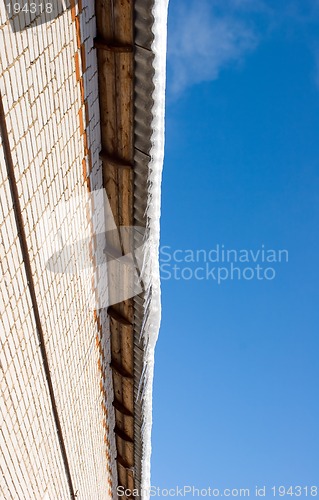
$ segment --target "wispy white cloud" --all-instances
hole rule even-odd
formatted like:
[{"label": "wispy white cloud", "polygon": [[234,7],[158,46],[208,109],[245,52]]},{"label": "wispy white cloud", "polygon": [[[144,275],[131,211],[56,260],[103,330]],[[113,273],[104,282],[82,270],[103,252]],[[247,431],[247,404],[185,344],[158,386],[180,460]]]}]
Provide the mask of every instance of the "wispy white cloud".
[{"label": "wispy white cloud", "polygon": [[[258,38],[253,27],[236,12],[240,10],[249,8],[252,0],[224,0],[224,2],[215,2],[211,0],[193,0],[187,1],[174,13],[174,21],[169,33],[169,44],[168,61],[170,72],[169,88],[173,95],[179,95],[188,87],[198,83],[217,79],[221,70],[231,64],[241,62],[246,54],[255,49],[258,43]],[[253,7],[256,8],[256,1]]]},{"label": "wispy white cloud", "polygon": [[313,83],[319,88],[319,38],[318,34],[319,12],[319,0],[292,0],[285,5],[285,9],[281,16],[281,22],[280,26],[282,31],[284,26],[289,26],[289,36],[291,36],[295,29],[297,31],[300,42],[305,44],[305,48],[309,50],[313,58],[313,66],[309,75]]}]

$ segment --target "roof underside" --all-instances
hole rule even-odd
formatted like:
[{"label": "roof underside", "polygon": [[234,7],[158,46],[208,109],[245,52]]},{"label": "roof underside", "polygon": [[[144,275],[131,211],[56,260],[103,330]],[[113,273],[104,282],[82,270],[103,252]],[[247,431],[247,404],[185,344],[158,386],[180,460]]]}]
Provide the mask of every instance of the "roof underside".
[{"label": "roof underside", "polygon": [[[151,162],[153,106],[154,76],[152,43],[154,39],[153,28],[154,19],[152,13],[154,0],[96,0],[97,36],[95,42],[98,60],[101,130],[103,181],[114,217],[117,226],[140,226],[148,230],[147,209],[151,189],[149,181],[149,166]],[[143,401],[140,395],[143,391],[143,367],[145,362],[146,340],[142,334],[143,324],[148,313],[149,291],[144,290],[139,295],[111,306],[108,310],[110,320],[111,342],[111,351],[115,410],[118,484],[132,490],[141,488],[143,455],[144,446],[142,428],[144,418],[143,411]],[[119,242],[117,238],[107,243],[122,255],[132,252],[134,248],[134,242],[128,240]],[[125,280],[131,278],[122,276],[120,286],[125,286]],[[112,303],[112,290],[110,290],[110,303]]]}]

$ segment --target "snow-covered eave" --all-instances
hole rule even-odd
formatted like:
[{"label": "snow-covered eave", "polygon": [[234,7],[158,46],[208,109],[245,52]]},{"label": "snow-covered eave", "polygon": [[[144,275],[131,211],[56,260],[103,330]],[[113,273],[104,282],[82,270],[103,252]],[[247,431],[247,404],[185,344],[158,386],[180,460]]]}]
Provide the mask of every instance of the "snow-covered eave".
[{"label": "snow-covered eave", "polygon": [[[135,0],[129,3],[118,0],[95,0],[97,31],[94,46],[97,50],[99,89],[101,148],[100,152],[103,186],[107,193],[116,226],[135,226],[146,229],[142,246],[137,231],[133,234],[137,240],[138,258],[142,279],[135,277],[137,290],[142,290],[138,295],[115,303],[107,309],[108,319],[104,319],[105,332],[109,331],[109,336],[103,340],[108,347],[112,381],[108,384],[106,398],[113,404],[108,406],[110,449],[108,466],[112,471],[113,496],[117,497],[116,486],[122,486],[140,491],[140,498],[147,498],[150,481],[151,431],[152,421],[152,392],[154,361],[154,350],[160,323],[159,233],[160,219],[160,196],[164,146],[164,107],[165,85],[167,0]],[[113,249],[125,254],[132,252],[130,240],[122,240],[121,245]],[[118,282],[119,289],[125,282]],[[112,276],[109,269],[109,283]]]},{"label": "snow-covered eave", "polygon": [[[152,409],[152,398],[154,363],[154,351],[159,331],[161,316],[161,300],[159,260],[160,222],[162,172],[164,156],[164,127],[165,105],[166,64],[167,18],[168,0],[155,0],[151,12],[153,20],[151,29],[153,36],[151,47],[153,55],[152,67],[154,72],[152,80],[153,84],[152,101],[150,110],[152,115],[150,140],[151,146],[149,153],[150,159],[148,166],[148,186],[146,214],[147,224],[147,238],[144,251],[147,277],[146,281],[144,320],[141,334],[143,335],[145,346],[144,350],[143,377],[141,381],[142,393],[142,456],[141,495],[143,500],[149,498],[151,449]],[[136,85],[140,85],[137,79]]]}]

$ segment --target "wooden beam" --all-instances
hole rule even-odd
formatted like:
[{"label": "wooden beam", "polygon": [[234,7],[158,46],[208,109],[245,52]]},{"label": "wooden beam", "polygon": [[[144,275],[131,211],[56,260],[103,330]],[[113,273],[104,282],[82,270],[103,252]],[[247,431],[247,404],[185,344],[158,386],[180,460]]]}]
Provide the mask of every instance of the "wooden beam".
[{"label": "wooden beam", "polygon": [[115,398],[112,404],[116,410],[123,414],[123,415],[131,417],[134,417],[134,414],[119,401],[116,399]]},{"label": "wooden beam", "polygon": [[117,53],[133,53],[134,47],[133,49],[133,45],[124,44],[120,43],[113,42],[109,42],[97,36],[94,40],[94,48]]},{"label": "wooden beam", "polygon": [[112,306],[109,306],[107,310],[107,314],[113,319],[119,323],[120,323],[125,326],[133,326],[131,322],[120,313]]},{"label": "wooden beam", "polygon": [[115,360],[112,360],[110,364],[111,369],[121,376],[121,377],[133,380],[133,375],[126,370],[123,366],[119,365]]},{"label": "wooden beam", "polygon": [[134,441],[125,431],[121,429],[116,425],[114,429],[114,433],[120,438],[124,441],[129,443],[133,443]]},{"label": "wooden beam", "polygon": [[132,169],[134,164],[130,162],[116,157],[115,156],[110,154],[104,150],[101,150],[100,154],[99,155],[102,161],[108,162],[109,163],[116,167],[121,168],[125,168]]},{"label": "wooden beam", "polygon": [[133,469],[134,465],[129,464],[122,456],[118,454],[116,458],[117,461],[120,465],[126,469],[131,470]]}]

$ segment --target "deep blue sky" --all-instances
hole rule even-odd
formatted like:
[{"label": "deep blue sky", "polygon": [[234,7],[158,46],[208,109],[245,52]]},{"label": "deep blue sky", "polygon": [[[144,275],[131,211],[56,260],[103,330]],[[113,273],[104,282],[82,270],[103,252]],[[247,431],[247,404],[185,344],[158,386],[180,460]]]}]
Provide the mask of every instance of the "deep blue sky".
[{"label": "deep blue sky", "polygon": [[289,250],[289,263],[276,264],[275,280],[227,281],[219,285],[211,280],[162,280],[162,323],[156,353],[153,410],[152,484],[163,488],[189,484],[199,487],[254,487],[258,485],[319,485],[319,349],[318,266],[319,244],[318,226],[319,218],[319,3],[315,1],[264,2],[245,0],[171,0],[169,15],[166,145],[162,195],[161,244],[176,249],[210,249],[223,244],[226,248],[255,250],[261,247]]}]

